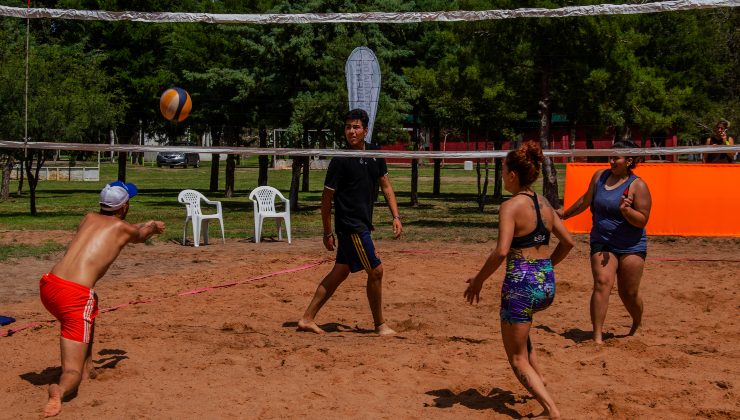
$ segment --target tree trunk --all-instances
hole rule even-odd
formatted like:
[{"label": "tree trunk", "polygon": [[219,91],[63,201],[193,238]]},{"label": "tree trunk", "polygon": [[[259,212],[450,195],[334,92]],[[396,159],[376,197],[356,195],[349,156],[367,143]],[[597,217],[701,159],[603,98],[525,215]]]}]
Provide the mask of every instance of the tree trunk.
[{"label": "tree trunk", "polygon": [[[259,163],[258,186],[263,186],[267,185],[268,181],[268,175],[269,157],[266,155],[260,155],[258,159]],[[259,131],[259,147],[264,149],[267,148],[267,133],[265,125],[261,125]]]},{"label": "tree trunk", "polygon": [[17,195],[21,195],[23,187],[25,174],[24,173],[25,164],[23,159],[21,159],[19,164],[20,166],[19,176],[19,180],[17,192]]},{"label": "tree trunk", "polygon": [[6,155],[6,159],[2,163],[2,183],[0,187],[0,202],[8,199],[10,194],[9,187],[10,183],[10,179],[15,161],[14,157],[10,155]]},{"label": "tree trunk", "polygon": [[[235,192],[235,171],[237,163],[237,155],[233,154],[228,154],[227,156],[225,172],[225,197],[232,197]],[[225,141],[228,146],[238,146],[240,139],[240,127],[229,126],[225,128],[223,136]]]},{"label": "tree trunk", "polygon": [[299,184],[302,164],[298,156],[294,156],[292,163],[292,168],[290,190],[289,196],[290,206],[291,210],[294,211],[298,210],[299,202],[298,198]]},{"label": "tree trunk", "polygon": [[[494,163],[494,186],[493,197],[496,202],[501,202],[503,197],[502,176],[502,165],[503,161],[502,158],[495,158]],[[497,138],[493,142],[494,150],[503,150],[503,140],[497,134]]]},{"label": "tree trunk", "polygon": [[[30,195],[30,212],[32,216],[37,216],[36,199],[36,188],[38,183],[40,170],[45,160],[44,150],[37,150],[35,151],[31,151],[25,160],[25,169],[28,180]],[[36,156],[36,167],[34,171],[32,171],[34,156]]]},{"label": "tree trunk", "polygon": [[310,162],[310,157],[306,156],[307,157],[301,157],[303,169],[302,167],[302,181],[301,192],[309,192],[309,184]]},{"label": "tree trunk", "polygon": [[[211,159],[211,166],[209,188],[209,192],[216,192],[220,189],[218,187],[219,182],[220,164],[220,154],[216,153],[213,153]],[[211,130],[211,143],[212,147],[219,147],[221,144],[221,138],[223,131],[221,130]]]},{"label": "tree trunk", "polygon": [[478,159],[476,164],[477,182],[478,191],[477,202],[479,211],[483,213],[484,209],[486,200],[487,190],[489,178],[489,170],[488,161],[484,159],[485,173],[482,187],[481,185],[481,168],[480,159]]},{"label": "tree trunk", "polygon": [[225,180],[225,197],[232,197],[234,193],[235,185],[235,177],[236,159],[234,154],[228,154],[226,159]]},{"label": "tree trunk", "polygon": [[[592,130],[591,129],[587,129],[585,133],[586,143],[586,148],[589,149],[594,149],[593,136]],[[591,163],[595,161],[594,157],[590,156],[587,156],[587,162]]]},{"label": "tree trunk", "polygon": [[118,174],[117,179],[122,182],[126,183],[126,174],[127,156],[127,152],[119,152],[118,155]]},{"label": "tree trunk", "polygon": [[[301,192],[309,192],[309,183],[310,161],[310,157],[306,156],[301,156],[300,160],[302,167],[302,177]],[[301,148],[306,149],[310,149],[309,138],[309,134],[308,130],[304,130],[303,139],[301,144]]]},{"label": "tree trunk", "polygon": [[[550,62],[543,66],[541,84],[541,98],[539,104],[540,128],[539,138],[542,149],[544,151],[549,149],[549,143],[551,120],[550,95],[550,91],[549,87],[551,74]],[[555,209],[560,208],[556,169],[551,159],[546,156],[543,162],[543,194],[545,197]]]},{"label": "tree trunk", "polygon": [[[441,174],[441,159],[434,159],[434,167],[433,190],[433,196],[437,196],[440,194]],[[441,126],[437,125],[434,130],[433,137],[433,151],[440,151],[440,127]]]}]

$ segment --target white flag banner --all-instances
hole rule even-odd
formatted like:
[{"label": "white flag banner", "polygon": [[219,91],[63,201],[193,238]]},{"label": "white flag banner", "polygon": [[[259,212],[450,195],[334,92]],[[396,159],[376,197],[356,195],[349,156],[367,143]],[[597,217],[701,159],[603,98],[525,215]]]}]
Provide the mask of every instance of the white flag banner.
[{"label": "white flag banner", "polygon": [[381,82],[381,74],[378,61],[373,51],[366,47],[362,46],[354,49],[347,60],[345,68],[349,103],[350,110],[359,108],[365,110],[369,116],[368,133],[365,139],[366,143],[371,143],[374,124],[378,105]]}]

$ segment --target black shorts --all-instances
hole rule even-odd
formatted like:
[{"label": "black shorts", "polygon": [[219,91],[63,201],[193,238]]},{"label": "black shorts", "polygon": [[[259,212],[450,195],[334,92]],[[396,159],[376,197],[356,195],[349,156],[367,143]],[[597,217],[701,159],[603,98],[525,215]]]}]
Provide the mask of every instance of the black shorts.
[{"label": "black shorts", "polygon": [[369,230],[359,233],[344,234],[337,231],[338,244],[337,249],[336,264],[349,264],[350,271],[353,273],[363,270],[370,271],[382,263],[375,253],[374,245]]},{"label": "black shorts", "polygon": [[601,243],[590,243],[590,255],[592,256],[597,253],[602,252],[609,252],[616,255],[618,257],[625,255],[635,255],[639,256],[644,260],[646,259],[647,251],[627,252],[617,252],[613,251],[609,245]]}]

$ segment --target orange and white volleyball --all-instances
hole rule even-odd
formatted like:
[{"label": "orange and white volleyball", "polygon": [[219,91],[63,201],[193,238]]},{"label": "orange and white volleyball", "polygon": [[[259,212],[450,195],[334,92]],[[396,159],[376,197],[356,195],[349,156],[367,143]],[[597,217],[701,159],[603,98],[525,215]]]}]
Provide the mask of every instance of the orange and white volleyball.
[{"label": "orange and white volleyball", "polygon": [[160,101],[160,110],[162,114],[167,120],[181,122],[187,118],[192,108],[192,102],[189,94],[184,89],[177,87],[168,88],[161,96]]}]

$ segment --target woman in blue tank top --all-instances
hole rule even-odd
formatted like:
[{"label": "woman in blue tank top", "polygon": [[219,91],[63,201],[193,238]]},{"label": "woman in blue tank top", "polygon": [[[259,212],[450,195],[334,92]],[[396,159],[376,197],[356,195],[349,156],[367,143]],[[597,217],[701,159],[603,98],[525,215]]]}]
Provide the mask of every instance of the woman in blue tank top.
[{"label": "woman in blue tank top", "polygon": [[[544,414],[552,418],[559,418],[559,412],[542,379],[535,351],[529,335],[534,313],[544,310],[553,302],[555,293],[555,279],[553,267],[564,259],[574,244],[570,235],[548,201],[534,193],[530,185],[538,178],[544,156],[538,143],[526,142],[519,149],[510,151],[504,162],[502,176],[505,189],[512,193],[512,198],[503,203],[499,210],[499,233],[496,247],[477,274],[468,280],[468,286],[463,295],[470,304],[478,301],[483,283],[505,262],[506,274],[502,285],[500,314],[502,339],[509,362],[517,378],[528,391],[532,393],[545,410]],[[553,250],[549,243],[551,232],[560,240]]]},{"label": "woman in blue tank top", "polygon": [[[596,343],[603,343],[602,332],[612,288],[616,279],[620,298],[632,318],[632,325],[628,335],[633,335],[640,326],[643,310],[643,303],[639,293],[639,286],[643,272],[647,249],[647,238],[645,230],[651,207],[651,196],[646,183],[631,171],[637,166],[637,157],[612,156],[609,160],[611,168],[597,171],[594,175],[585,194],[581,197],[569,208],[560,214],[563,220],[576,215],[590,207],[592,214],[592,228],[590,236],[591,262],[594,285],[590,303],[590,313],[593,326],[593,338]],[[637,148],[634,143],[627,141],[614,143],[614,148]]]}]

